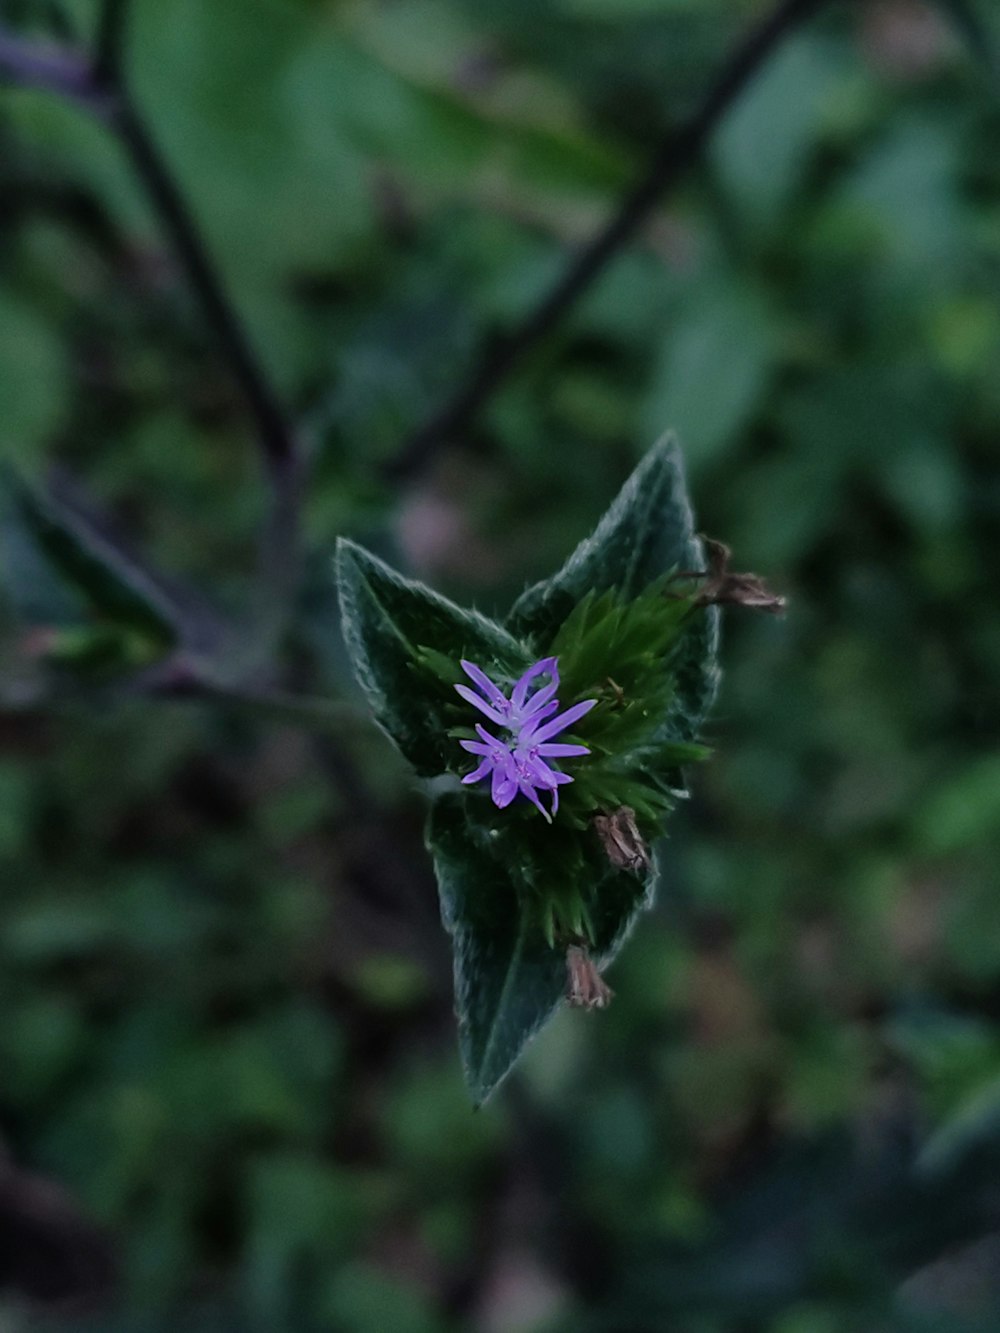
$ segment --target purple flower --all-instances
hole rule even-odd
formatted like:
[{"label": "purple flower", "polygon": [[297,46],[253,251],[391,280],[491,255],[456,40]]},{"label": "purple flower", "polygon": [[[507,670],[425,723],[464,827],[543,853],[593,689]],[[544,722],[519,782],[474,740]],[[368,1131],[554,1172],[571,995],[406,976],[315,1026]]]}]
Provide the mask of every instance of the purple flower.
[{"label": "purple flower", "polygon": [[[501,809],[510,804],[519,792],[529,799],[550,823],[558,808],[558,787],[574,780],[547,761],[591,753],[586,746],[557,742],[552,739],[586,714],[598,700],[581,701],[560,714],[556,695],[559,685],[557,658],[551,657],[537,661],[516,682],[508,698],[477,664],[463,660],[460,665],[479,690],[479,694],[464,684],[454,686],[459,695],[509,734],[502,741],[477,723],[478,741],[461,740],[462,747],[482,760],[476,769],[461,780],[466,785],[490,776],[492,801]],[[543,805],[537,792],[552,792],[551,814]]]},{"label": "purple flower", "polygon": [[[515,730],[542,710],[549,716],[558,706],[554,699],[559,683],[557,659],[550,657],[537,662],[523,674],[514,687],[509,700],[488,676],[475,664],[466,660],[461,661],[462,668],[482,692],[480,696],[463,684],[455,685],[456,691],[494,723]],[[536,690],[529,698],[529,688],[542,675],[552,676],[549,684]]]}]

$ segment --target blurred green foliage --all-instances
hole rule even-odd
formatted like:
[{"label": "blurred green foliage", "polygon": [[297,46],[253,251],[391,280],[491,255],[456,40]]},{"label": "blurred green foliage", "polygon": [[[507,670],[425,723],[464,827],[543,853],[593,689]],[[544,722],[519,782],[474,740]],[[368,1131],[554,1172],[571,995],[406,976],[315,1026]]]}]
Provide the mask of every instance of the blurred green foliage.
[{"label": "blurred green foliage", "polygon": [[[610,212],[664,130],[691,109],[756,5],[747,0],[169,0],[136,0],[129,77],[265,362],[310,432],[308,571],[281,671],[298,688],[340,699],[349,690],[328,559],[336,535],[353,535],[461,599],[499,610],[575,546],[653,438],[674,425],[684,441],[700,524],[791,597],[784,621],[728,618],[723,689],[708,736],[717,753],[673,823],[667,893],[613,968],[610,1011],[559,1017],[494,1104],[470,1114],[454,1049],[450,973],[421,832],[423,801],[386,745],[356,724],[314,734],[243,705],[143,698],[66,665],[46,670],[47,628],[81,618],[3,526],[7,590],[0,741],[0,1133],[18,1171],[0,1175],[0,1325],[126,1333],[177,1330],[542,1333],[984,1333],[1000,1320],[1000,893],[1000,600],[995,569],[1000,533],[1000,112],[991,75],[963,46],[949,9],[997,25],[989,5],[833,4],[780,51],[719,132],[703,165],[469,429],[404,489],[388,486],[381,467],[464,378],[475,350],[532,308],[566,256]],[[70,472],[155,568],[235,616],[254,600],[254,538],[267,502],[244,410],[124,155],[106,129],[45,93],[4,90],[0,99],[0,455],[28,478]],[[54,1297],[89,1292],[93,1226],[105,1228],[120,1269],[115,1297],[91,1315]],[[51,34],[48,4],[9,0],[3,17],[28,36]],[[60,6],[88,30],[94,4]]]}]

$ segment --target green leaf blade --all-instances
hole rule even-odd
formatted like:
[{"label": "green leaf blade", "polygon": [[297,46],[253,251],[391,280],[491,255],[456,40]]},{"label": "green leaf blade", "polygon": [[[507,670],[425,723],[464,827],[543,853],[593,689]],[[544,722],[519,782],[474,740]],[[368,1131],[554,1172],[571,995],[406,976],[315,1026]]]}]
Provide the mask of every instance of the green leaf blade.
[{"label": "green leaf blade", "polygon": [[677,644],[674,655],[675,690],[674,699],[659,735],[661,739],[682,742],[695,742],[717,695],[721,674],[718,667],[721,621],[718,607],[710,606],[691,621]]},{"label": "green leaf blade", "polygon": [[[476,818],[475,798],[447,793],[436,800],[429,815],[427,842],[435,861],[443,921],[453,941],[456,1012],[458,1016],[460,1046],[467,1083],[476,1103],[481,1104],[504,1079],[531,1040],[548,1021],[564,998],[567,981],[565,947],[550,947],[527,906],[534,891],[528,866],[517,859],[514,835],[507,839]],[[655,853],[654,869],[644,880],[606,864],[596,873],[589,907],[594,930],[594,956],[602,968],[610,964],[627,938],[639,915],[653,904],[659,872]]]},{"label": "green leaf blade", "polygon": [[467,1083],[477,1106],[497,1087],[528,1043],[556,1009],[565,991],[566,964],[562,954],[547,944],[540,931],[531,928],[518,897],[517,865],[505,866],[471,835],[464,798],[449,794],[436,801],[430,813],[427,841],[435,861],[443,922],[453,941],[456,1012],[458,1016],[460,1046]]},{"label": "green leaf blade", "polygon": [[670,435],[653,447],[634,471],[592,535],[578,546],[560,572],[527,590],[514,605],[506,626],[513,634],[534,639],[552,635],[589,591],[601,592],[614,588],[626,599],[636,596],[654,579],[674,568],[697,568],[702,558],[702,547],[695,534],[680,452]]}]

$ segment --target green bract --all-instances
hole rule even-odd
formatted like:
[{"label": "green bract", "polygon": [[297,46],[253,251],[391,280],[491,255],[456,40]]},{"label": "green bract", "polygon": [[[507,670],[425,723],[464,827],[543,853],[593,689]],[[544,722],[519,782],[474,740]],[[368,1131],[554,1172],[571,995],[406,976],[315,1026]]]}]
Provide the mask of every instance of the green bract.
[{"label": "green bract", "polygon": [[706,754],[694,741],[717,689],[718,608],[698,604],[688,574],[704,568],[677,447],[669,438],[650,450],[596,529],[555,575],[523,593],[502,625],[454,604],[419,583],[407,580],[351,541],[339,543],[338,578],[345,638],[357,676],[376,718],[422,777],[465,774],[470,764],[459,740],[475,736],[473,711],[456,693],[462,658],[476,662],[496,682],[512,681],[542,656],[558,657],[561,706],[596,697],[598,704],[572,728],[591,754],[575,763],[551,826],[525,801],[498,809],[483,789],[456,787],[434,800],[426,837],[436,865],[444,924],[453,937],[457,1012],[466,1078],[477,1102],[491,1092],[567,991],[567,952],[608,965],[640,912],[654,898],[661,847],[647,857],[682,786],[681,766]]}]

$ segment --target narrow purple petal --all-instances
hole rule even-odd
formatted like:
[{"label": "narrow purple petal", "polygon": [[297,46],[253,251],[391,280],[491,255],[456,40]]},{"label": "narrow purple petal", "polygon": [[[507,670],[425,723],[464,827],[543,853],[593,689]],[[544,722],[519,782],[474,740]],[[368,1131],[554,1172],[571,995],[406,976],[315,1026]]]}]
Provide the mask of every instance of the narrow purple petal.
[{"label": "narrow purple petal", "polygon": [[559,785],[563,785],[574,780],[568,775],[564,774],[558,770],[554,770],[538,758],[534,758],[531,763],[530,770],[532,774],[532,782],[547,789],[552,789]]},{"label": "narrow purple petal", "polygon": [[492,721],[502,726],[506,724],[506,718],[502,715],[487,702],[468,687],[457,683],[454,688],[460,695],[464,699],[488,717]]},{"label": "narrow purple petal", "polygon": [[547,822],[551,823],[551,816],[542,804],[532,785],[521,782],[520,787],[521,792],[535,805],[545,818]]},{"label": "narrow purple petal", "polygon": [[536,677],[546,674],[551,676],[552,680],[547,698],[551,698],[558,688],[559,680],[556,657],[549,657],[538,661],[525,672],[516,683],[512,692],[511,701],[515,709],[522,710],[527,700],[527,694],[529,686]]},{"label": "narrow purple petal", "polygon": [[556,758],[585,755],[591,753],[587,746],[558,742],[543,742],[532,749],[537,748],[537,752],[543,757]]},{"label": "narrow purple petal", "polygon": [[462,784],[467,785],[479,781],[485,777],[491,770],[495,771],[495,767],[491,758],[485,758],[477,769],[462,778]]},{"label": "narrow purple petal", "polygon": [[[546,712],[546,704],[549,710],[553,710],[553,705],[549,703],[558,688],[558,684],[554,683],[537,690],[522,707],[517,707],[515,715],[523,721],[536,716],[541,712]],[[557,701],[554,706],[558,708]]]},{"label": "narrow purple petal", "polygon": [[486,730],[482,725],[477,723],[476,728],[477,733],[486,744],[491,752],[497,752],[508,753],[508,747]]},{"label": "narrow purple petal", "polygon": [[460,744],[462,748],[471,753],[482,755],[491,754],[491,748],[480,742],[468,740],[460,740]]},{"label": "narrow purple petal", "polygon": [[553,699],[551,702],[547,702],[536,710],[533,709],[533,700],[528,703],[526,711],[519,715],[519,725],[522,732],[538,726],[543,720],[558,712],[559,706],[558,700]]},{"label": "narrow purple petal", "polygon": [[537,744],[545,741],[566,729],[585,715],[596,704],[598,700],[585,700],[573,706],[536,730],[528,729],[530,734],[521,733],[521,743]]},{"label": "narrow purple petal", "polygon": [[480,689],[490,703],[500,711],[506,712],[509,707],[507,699],[499,688],[486,674],[482,669],[472,662],[463,659],[459,662],[461,667]]}]

